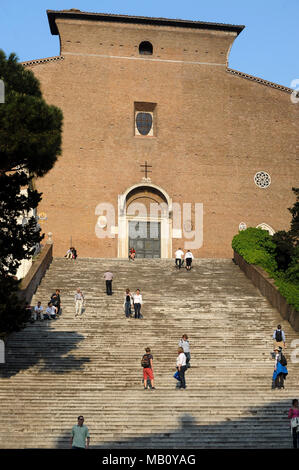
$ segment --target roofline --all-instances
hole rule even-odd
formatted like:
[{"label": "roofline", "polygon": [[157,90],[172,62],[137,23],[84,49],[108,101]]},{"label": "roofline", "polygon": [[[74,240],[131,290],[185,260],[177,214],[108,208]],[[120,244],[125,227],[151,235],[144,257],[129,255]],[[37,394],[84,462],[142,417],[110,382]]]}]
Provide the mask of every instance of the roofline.
[{"label": "roofline", "polygon": [[227,72],[233,75],[238,76],[257,83],[276,89],[292,94],[295,90],[285,86],[263,79],[259,77],[255,76],[227,67],[226,72]]},{"label": "roofline", "polygon": [[160,18],[142,17],[136,16],[120,15],[101,13],[83,12],[79,10],[63,10],[59,11],[51,10],[47,10],[47,14],[50,27],[51,35],[59,35],[57,26],[55,21],[57,18],[85,20],[110,22],[113,23],[142,24],[147,25],[168,26],[184,28],[201,29],[218,30],[231,32],[235,32],[238,36],[246,26],[242,25],[234,25],[226,24],[197,21],[174,19]]}]

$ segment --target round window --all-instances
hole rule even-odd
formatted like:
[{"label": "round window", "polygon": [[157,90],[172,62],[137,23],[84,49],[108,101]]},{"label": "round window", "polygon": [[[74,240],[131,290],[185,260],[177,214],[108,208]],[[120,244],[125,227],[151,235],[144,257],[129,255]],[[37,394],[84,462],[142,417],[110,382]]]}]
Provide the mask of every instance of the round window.
[{"label": "round window", "polygon": [[271,179],[269,174],[263,171],[259,171],[261,172],[257,172],[254,177],[254,181],[257,186],[261,188],[265,188],[269,187],[271,183]]}]

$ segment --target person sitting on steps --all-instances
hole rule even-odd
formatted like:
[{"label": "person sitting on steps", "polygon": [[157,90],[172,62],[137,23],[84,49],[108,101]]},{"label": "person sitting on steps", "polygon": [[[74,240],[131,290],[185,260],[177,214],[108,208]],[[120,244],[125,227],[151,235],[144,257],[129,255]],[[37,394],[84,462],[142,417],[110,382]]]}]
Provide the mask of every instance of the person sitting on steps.
[{"label": "person sitting on steps", "polygon": [[134,248],[130,248],[129,253],[129,260],[133,260],[134,261],[136,256],[136,252]]}]

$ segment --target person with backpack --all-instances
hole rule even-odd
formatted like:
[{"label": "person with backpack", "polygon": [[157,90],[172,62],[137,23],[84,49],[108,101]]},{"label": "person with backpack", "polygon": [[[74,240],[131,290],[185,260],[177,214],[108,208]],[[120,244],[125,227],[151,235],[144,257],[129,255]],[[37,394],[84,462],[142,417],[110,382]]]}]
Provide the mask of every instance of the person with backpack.
[{"label": "person with backpack", "polygon": [[278,328],[274,331],[273,338],[275,341],[275,347],[279,347],[286,348],[285,341],[285,334],[283,330],[282,331],[281,326],[280,324],[276,327]]},{"label": "person with backpack", "polygon": [[291,429],[293,440],[293,448],[299,448],[299,414],[298,399],[293,399],[292,402],[292,408],[290,408],[288,414],[288,418],[290,419]]},{"label": "person with backpack", "polygon": [[151,390],[155,390],[154,383],[153,359],[150,348],[149,347],[145,348],[146,354],[144,354],[141,361],[141,365],[143,368],[144,389],[145,391],[148,388],[147,383],[148,379],[150,380],[151,388]]},{"label": "person with backpack", "polygon": [[274,370],[272,378],[273,382],[272,383],[272,389],[276,388],[280,389],[284,388],[284,379],[285,381],[287,374],[288,376],[288,371],[286,367],[287,363],[287,361],[285,357],[282,352],[282,348],[280,347],[275,347],[274,351],[275,355],[275,363]]}]

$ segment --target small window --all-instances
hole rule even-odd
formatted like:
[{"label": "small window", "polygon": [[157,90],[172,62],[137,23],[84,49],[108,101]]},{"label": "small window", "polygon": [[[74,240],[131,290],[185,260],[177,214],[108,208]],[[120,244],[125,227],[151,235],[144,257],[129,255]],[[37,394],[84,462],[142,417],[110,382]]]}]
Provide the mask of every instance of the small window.
[{"label": "small window", "polygon": [[156,133],[156,103],[140,102],[134,102],[134,121],[135,133],[134,131],[135,136],[154,136]]},{"label": "small window", "polygon": [[136,112],[136,134],[145,136],[146,135],[153,135],[153,117],[152,113],[148,112]]},{"label": "small window", "polygon": [[139,54],[144,55],[152,55],[153,53],[153,47],[151,43],[147,41],[143,41],[145,42],[141,42],[139,46]]}]

